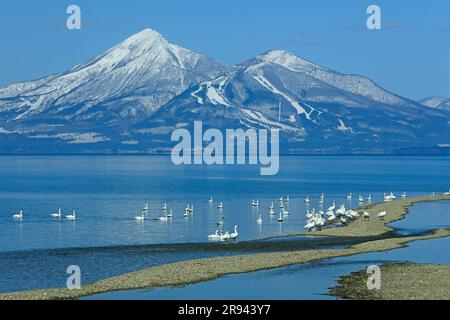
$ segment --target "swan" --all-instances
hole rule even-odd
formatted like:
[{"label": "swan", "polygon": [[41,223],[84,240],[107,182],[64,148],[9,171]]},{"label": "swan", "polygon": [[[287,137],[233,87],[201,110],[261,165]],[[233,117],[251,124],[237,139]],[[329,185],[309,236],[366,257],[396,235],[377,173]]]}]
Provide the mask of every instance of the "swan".
[{"label": "swan", "polygon": [[361,203],[365,202],[364,201],[364,197],[361,195],[359,195],[358,201]]},{"label": "swan", "polygon": [[358,218],[360,215],[359,213],[353,210],[349,210],[348,212],[350,216],[354,218]]},{"label": "swan", "polygon": [[139,215],[133,218],[136,220],[140,220],[141,221],[145,220],[145,211],[142,211],[141,215]]},{"label": "swan", "polygon": [[348,193],[350,194],[346,196],[346,199],[351,200],[352,198],[352,193]]},{"label": "swan", "polygon": [[169,218],[166,213],[164,216],[158,218],[159,221],[165,222],[169,220]]},{"label": "swan", "polygon": [[341,218],[340,221],[342,225],[344,225],[349,221],[347,219],[343,218]]},{"label": "swan", "polygon": [[284,197],[283,196],[278,200],[281,202],[285,201],[284,200]]},{"label": "swan", "polygon": [[237,239],[237,238],[239,234],[238,233],[238,225],[235,225],[234,228],[234,233],[233,231],[230,235],[230,239],[233,240]]},{"label": "swan", "polygon": [[66,216],[66,219],[74,221],[76,220],[76,210],[73,210],[72,214]]},{"label": "swan", "polygon": [[171,209],[169,214],[167,214],[167,218],[172,218],[173,216],[173,210]]},{"label": "swan", "polygon": [[318,204],[319,203],[320,204],[324,204],[324,193],[321,194]]},{"label": "swan", "polygon": [[309,220],[310,219],[317,213],[315,213],[315,209],[314,209],[311,211],[307,210],[306,216]]},{"label": "swan", "polygon": [[307,223],[304,227],[304,229],[306,229],[310,231],[314,228],[315,228],[315,224],[314,222],[311,222]]},{"label": "swan", "polygon": [[221,234],[220,236],[220,240],[222,241],[226,241],[230,240],[230,234],[227,230],[227,232],[224,233],[226,234]]},{"label": "swan", "polygon": [[367,200],[369,203],[372,201],[372,196],[370,195],[368,195]]},{"label": "swan", "polygon": [[220,240],[221,236],[219,234],[219,230],[217,230],[216,229],[215,234],[212,234],[208,235],[208,239],[210,240],[214,240],[215,241]]},{"label": "swan", "polygon": [[306,203],[310,203],[310,201],[309,196],[307,196],[304,201]]},{"label": "swan", "polygon": [[332,214],[328,216],[328,222],[334,222],[332,221],[336,220],[336,217],[333,212]]},{"label": "swan", "polygon": [[330,206],[327,210],[327,212],[332,211],[334,211],[336,207],[335,201],[334,200],[332,206]]},{"label": "swan", "polygon": [[164,203],[163,207],[160,209],[164,211],[167,210],[167,203]]},{"label": "swan", "polygon": [[213,197],[211,196],[208,201],[208,203],[212,204],[213,202]]},{"label": "swan", "polygon": [[378,218],[383,220],[384,218],[387,214],[387,212],[385,211],[380,212],[377,216]]},{"label": "swan", "polygon": [[365,219],[367,220],[370,219],[370,213],[366,211],[363,213],[364,220]]},{"label": "swan", "polygon": [[25,213],[21,210],[18,214],[14,214],[13,217],[14,219],[21,220],[23,219],[24,214],[22,213]]},{"label": "swan", "polygon": [[401,194],[401,198],[405,199],[407,197],[406,192],[403,192],[402,196]]},{"label": "swan", "polygon": [[256,200],[252,200],[251,206],[256,207],[260,206],[259,205],[259,200],[254,201]]},{"label": "swan", "polygon": [[144,211],[148,211],[149,209],[149,203],[146,203],[143,208]]},{"label": "swan", "polygon": [[56,212],[51,214],[51,217],[55,218],[59,218],[60,219],[62,215],[62,213],[61,209],[58,209],[58,212]]},{"label": "swan", "polygon": [[221,201],[220,204],[216,207],[219,209],[223,209],[223,204]]},{"label": "swan", "polygon": [[449,191],[443,194],[446,195],[450,195],[450,188]]},{"label": "swan", "polygon": [[280,209],[283,209],[284,207],[284,202],[280,200]]},{"label": "swan", "polygon": [[183,215],[184,217],[188,217],[189,215],[189,211],[186,209],[188,208],[186,208]]},{"label": "swan", "polygon": [[285,201],[288,202],[290,201],[290,197],[291,196],[287,195]]},{"label": "swan", "polygon": [[259,215],[259,218],[257,220],[257,224],[262,224],[263,222],[262,215]]},{"label": "swan", "polygon": [[279,222],[283,222],[284,221],[282,212],[280,212],[279,218],[276,220]]},{"label": "swan", "polygon": [[189,203],[187,206],[187,210],[191,213],[195,212],[194,211],[194,207],[192,204],[189,208]]},{"label": "swan", "polygon": [[340,207],[336,212],[337,215],[341,215],[345,214],[346,210],[346,209],[345,205],[341,205]]},{"label": "swan", "polygon": [[270,215],[274,215],[275,213],[274,206],[273,202],[272,202],[269,208],[269,213]]},{"label": "swan", "polygon": [[282,211],[283,215],[288,216],[289,215],[289,211],[288,211],[283,208],[282,207]]}]

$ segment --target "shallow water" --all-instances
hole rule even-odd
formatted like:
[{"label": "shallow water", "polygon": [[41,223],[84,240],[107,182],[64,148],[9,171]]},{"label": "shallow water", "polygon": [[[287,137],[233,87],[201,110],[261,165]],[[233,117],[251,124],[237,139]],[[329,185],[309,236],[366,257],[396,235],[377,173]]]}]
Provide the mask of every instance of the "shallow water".
[{"label": "shallow water", "polygon": [[[381,201],[383,192],[408,193],[409,197],[448,190],[450,178],[450,157],[343,157],[327,156],[281,157],[280,174],[273,177],[260,177],[258,167],[224,166],[215,167],[201,166],[188,166],[178,167],[171,164],[170,157],[84,156],[0,156],[0,275],[0,291],[20,290],[58,286],[65,283],[67,265],[76,264],[82,267],[83,281],[87,282],[153,265],[186,259],[236,253],[232,250],[211,250],[206,252],[195,248],[173,251],[169,247],[157,254],[149,254],[147,249],[128,247],[136,245],[186,243],[204,243],[207,235],[214,232],[220,215],[216,207],[218,201],[224,201],[225,230],[231,230],[234,224],[239,224],[239,241],[260,239],[304,230],[306,205],[303,200],[308,195],[313,202],[309,208],[319,208],[316,203],[321,192],[325,193],[325,209],[335,200],[350,207],[359,205],[345,200],[345,194],[372,194],[374,201]],[[289,209],[290,214],[282,224],[268,214],[268,205],[273,201],[278,208],[278,198],[283,195],[290,195]],[[60,207],[66,214],[76,207],[79,221],[54,220],[49,216]],[[160,208],[165,201],[174,211],[173,222],[163,223],[152,219],[162,215]],[[142,223],[133,219],[148,200],[151,208],[149,219]],[[188,219],[181,217],[187,202],[195,205],[195,213]],[[12,214],[19,210],[25,210],[25,219],[21,222],[12,220]],[[258,211],[250,206],[251,199],[259,199],[261,205]],[[214,195],[215,203],[212,207],[207,201],[210,195]],[[257,225],[256,221],[260,213],[263,217],[263,225]],[[419,221],[415,229],[429,228]]]},{"label": "shallow water", "polygon": [[[384,252],[378,252],[325,260],[318,262],[301,265],[297,265],[251,273],[227,276],[214,280],[186,286],[173,288],[161,288],[150,290],[139,290],[104,294],[85,298],[86,299],[182,299],[249,299],[305,299],[337,299],[328,294],[330,288],[335,286],[339,277],[364,269],[372,265],[378,265],[389,262],[405,262],[443,264],[450,265],[450,256],[447,251],[450,244],[450,237],[410,243],[408,247]],[[439,228],[447,226],[450,219],[450,202],[444,202],[424,203],[413,206],[405,219],[398,221],[392,224],[407,232],[414,230],[422,230],[421,223],[425,222],[425,229],[432,227]]]},{"label": "shallow water", "polygon": [[[21,250],[78,247],[120,246],[142,244],[204,242],[208,234],[215,232],[220,215],[216,207],[218,201],[224,201],[225,230],[231,230],[235,224],[239,224],[240,240],[248,240],[301,231],[305,223],[305,205],[303,199],[309,194],[313,202],[310,207],[319,208],[316,203],[321,192],[325,193],[325,209],[335,200],[353,207],[359,204],[345,201],[344,196],[352,191],[354,195],[371,193],[374,201],[381,201],[383,192],[394,192],[398,194],[405,191],[411,196],[442,192],[449,188],[450,174],[450,157],[328,157],[324,156],[296,157],[282,157],[279,175],[272,177],[260,177],[258,167],[226,166],[186,166],[178,167],[172,164],[169,157],[79,156],[60,157],[56,156],[9,156],[0,158],[0,252]],[[289,215],[281,225],[276,220],[277,216],[270,218],[267,207],[273,201],[278,208],[278,199],[283,195],[290,195]],[[66,215],[74,209],[78,209],[78,221],[55,220],[49,216],[61,207]],[[151,220],[163,215],[160,209],[164,202],[175,211],[173,221],[165,223]],[[142,223],[133,219],[148,200],[152,209],[147,220]],[[188,219],[182,218],[183,210],[187,203],[195,204],[195,213]],[[25,218],[23,222],[14,221],[11,216],[19,210],[25,210]],[[252,199],[259,199],[261,205],[259,211],[250,206]],[[207,201],[210,195],[214,195],[215,203],[212,207]],[[264,221],[261,226],[255,223],[260,213]]]}]

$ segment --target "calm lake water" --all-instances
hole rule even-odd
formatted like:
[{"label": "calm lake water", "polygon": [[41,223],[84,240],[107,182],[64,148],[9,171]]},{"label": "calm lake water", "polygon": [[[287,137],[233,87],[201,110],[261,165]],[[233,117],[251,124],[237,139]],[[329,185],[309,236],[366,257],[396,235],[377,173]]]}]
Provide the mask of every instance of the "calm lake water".
[{"label": "calm lake water", "polygon": [[[221,214],[216,207],[218,202],[224,201],[225,229],[231,231],[235,223],[239,225],[239,241],[252,240],[301,231],[305,223],[305,196],[311,197],[311,208],[319,208],[317,203],[320,193],[325,192],[325,209],[334,201],[355,207],[357,196],[372,194],[373,201],[381,201],[384,192],[406,193],[410,196],[444,192],[450,188],[450,157],[331,157],[325,156],[281,157],[280,174],[273,177],[259,176],[259,167],[245,166],[174,166],[168,156],[139,157],[135,156],[4,156],[0,158],[0,271],[3,276],[0,280],[0,291],[58,286],[65,285],[65,266],[72,264],[82,265],[84,278],[90,281],[160,263],[220,254],[213,250],[205,252],[194,247],[176,251],[155,247],[156,254],[150,254],[147,249],[128,247],[136,245],[187,243],[202,243],[207,241],[207,235],[215,231]],[[278,199],[283,195],[290,195],[289,216],[282,224],[268,215],[268,206],[272,201],[278,208]],[[77,221],[55,220],[49,216],[60,207],[65,215],[77,208]],[[160,209],[165,202],[174,213],[173,221],[163,222],[152,220],[163,215]],[[150,202],[150,212],[145,222],[134,221],[146,202]],[[187,219],[182,216],[187,203],[193,204],[196,212]],[[24,209],[25,217],[21,222],[12,220],[12,214]],[[259,199],[260,209],[250,207],[251,199]],[[350,191],[355,195],[353,204],[344,198]],[[416,229],[432,227],[419,221]],[[115,264],[114,270],[94,271]],[[263,217],[263,225],[255,223],[260,213]],[[214,205],[207,204],[211,194],[214,198]],[[34,271],[43,276],[33,276]]]},{"label": "calm lake water", "polygon": [[[325,260],[307,264],[297,265],[251,273],[225,276],[214,280],[181,287],[109,293],[85,298],[86,299],[132,299],[136,300],[149,299],[153,300],[164,299],[213,299],[264,299],[268,300],[277,299],[293,300],[298,299],[308,300],[313,299],[327,300],[336,298],[328,294],[330,288],[336,286],[339,277],[364,269],[372,265],[380,265],[384,263],[398,262],[428,263],[450,265],[450,256],[447,251],[450,244],[450,237],[410,243],[408,247],[384,252],[378,252]],[[395,222],[393,226],[400,227],[402,231],[410,233],[415,231],[424,230],[430,227],[435,228],[450,227],[450,202],[421,203],[413,207],[405,219]]]}]

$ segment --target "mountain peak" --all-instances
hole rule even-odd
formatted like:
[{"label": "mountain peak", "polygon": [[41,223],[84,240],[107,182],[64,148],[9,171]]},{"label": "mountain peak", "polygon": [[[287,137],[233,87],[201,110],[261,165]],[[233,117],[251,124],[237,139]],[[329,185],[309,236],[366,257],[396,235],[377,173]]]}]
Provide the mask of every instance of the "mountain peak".
[{"label": "mountain peak", "polygon": [[257,56],[257,60],[260,61],[274,63],[293,71],[300,72],[308,71],[312,69],[317,69],[326,70],[326,69],[309,61],[298,56],[290,52],[282,50],[277,49],[273,49],[266,52],[262,54]]}]

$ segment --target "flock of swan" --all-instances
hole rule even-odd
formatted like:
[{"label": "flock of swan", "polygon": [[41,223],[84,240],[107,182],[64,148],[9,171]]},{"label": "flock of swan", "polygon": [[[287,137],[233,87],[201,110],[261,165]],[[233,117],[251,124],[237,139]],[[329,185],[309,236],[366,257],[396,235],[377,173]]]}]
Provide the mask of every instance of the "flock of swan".
[{"label": "flock of swan", "polygon": [[[325,196],[322,192],[317,203],[320,209],[316,211],[315,209],[310,210],[311,199],[307,196],[304,200],[308,208],[306,212],[306,225],[303,227],[309,231],[319,230],[326,226],[330,226],[334,225],[341,226],[345,225],[349,222],[360,217],[360,213],[353,210],[347,210],[345,204],[340,205],[337,210],[336,201],[325,211],[321,209],[325,201]],[[218,228],[214,234],[208,235],[208,239],[212,241],[232,241],[237,239],[239,235],[238,230],[238,225],[234,225],[234,231],[224,231],[223,228],[225,221],[223,213],[224,203],[220,202],[217,207],[221,215],[217,223]],[[282,196],[279,200],[279,214],[277,221],[282,223],[289,214],[289,208],[290,196]],[[173,209],[168,209],[167,202],[161,207],[162,215],[153,219],[164,222],[173,220]],[[142,209],[141,214],[133,218],[138,221],[143,221],[149,218],[150,204],[146,203]],[[182,217],[189,218],[194,212],[194,205],[187,204]],[[360,194],[357,201],[362,205],[366,201],[371,204],[372,198],[371,194],[366,197]],[[397,197],[392,193],[384,193],[384,202],[396,201]],[[66,220],[77,221],[76,210],[73,210],[71,214],[63,216]],[[61,220],[63,217],[62,209],[58,209],[58,211],[49,215],[53,218]],[[18,213],[13,215],[13,219],[22,221],[24,218],[24,211],[22,210]],[[270,217],[274,217],[276,213],[273,201],[269,207],[269,213]],[[253,200],[250,204],[252,208],[259,208],[260,205],[259,200]],[[385,211],[377,213],[377,218],[384,219],[388,213]],[[370,219],[370,213],[366,211],[361,214],[365,220]],[[263,216],[260,214],[255,222],[260,225],[263,223]],[[352,201],[353,196],[350,192],[345,198]],[[213,205],[213,198],[209,197],[208,204]],[[405,192],[399,196],[403,199],[407,198]],[[450,190],[443,194],[450,195]]]}]

